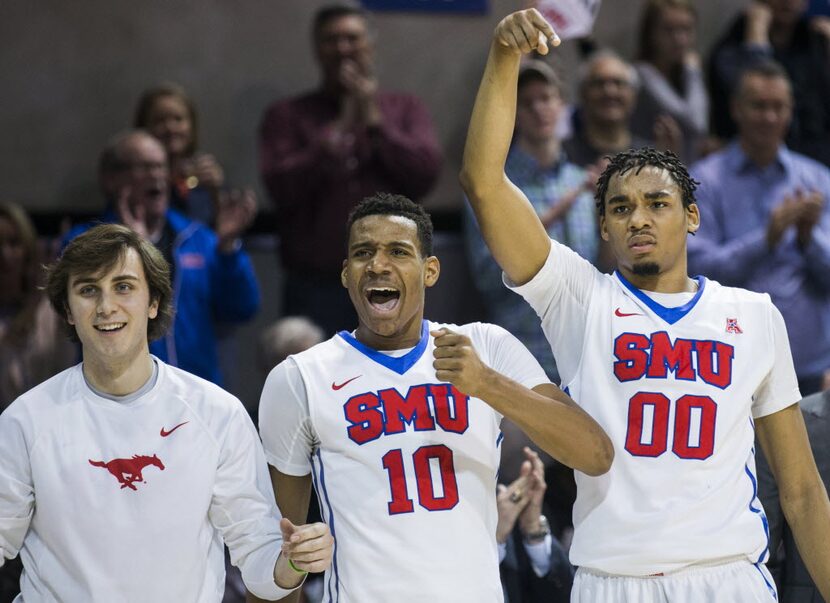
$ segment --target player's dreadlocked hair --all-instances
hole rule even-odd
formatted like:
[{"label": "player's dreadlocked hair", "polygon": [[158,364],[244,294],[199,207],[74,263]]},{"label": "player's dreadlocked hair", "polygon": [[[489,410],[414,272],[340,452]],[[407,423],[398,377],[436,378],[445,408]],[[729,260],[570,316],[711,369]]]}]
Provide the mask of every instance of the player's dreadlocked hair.
[{"label": "player's dreadlocked hair", "polygon": [[384,215],[401,216],[411,220],[416,223],[420,249],[422,257],[427,257],[433,255],[433,226],[430,215],[419,205],[402,195],[379,192],[371,196],[364,198],[354,209],[349,216],[347,223],[347,232],[351,230],[352,226],[357,220],[374,215]]},{"label": "player's dreadlocked hair", "polygon": [[616,172],[622,175],[631,170],[635,170],[638,174],[643,168],[651,166],[667,170],[681,191],[682,202],[685,208],[696,201],[694,193],[699,183],[693,179],[675,154],[670,151],[659,151],[652,148],[642,148],[642,149],[623,151],[609,158],[610,162],[599,178],[597,184],[597,190],[595,196],[598,214],[603,217],[605,210],[605,199],[610,179]]}]

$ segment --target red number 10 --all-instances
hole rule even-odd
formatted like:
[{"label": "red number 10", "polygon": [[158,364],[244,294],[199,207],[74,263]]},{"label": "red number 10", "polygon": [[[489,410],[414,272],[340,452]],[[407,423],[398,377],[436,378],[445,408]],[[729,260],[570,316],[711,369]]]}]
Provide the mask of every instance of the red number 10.
[{"label": "red number 10", "polygon": [[[430,511],[438,511],[452,509],[459,501],[458,490],[454,467],[452,450],[444,445],[422,446],[413,453],[413,460],[418,492],[419,504]],[[391,500],[388,504],[388,511],[390,515],[413,512],[414,508],[413,501],[409,498],[401,449],[392,449],[382,457],[383,466],[389,473]],[[430,464],[430,459],[437,459],[442,482],[443,496],[437,497],[435,493]]]},{"label": "red number 10", "polygon": [[[659,457],[667,450],[669,423],[670,400],[664,394],[653,392],[639,392],[630,399],[628,413],[628,427],[625,448],[633,456]],[[672,450],[679,458],[702,460],[712,455],[714,447],[715,427],[717,404],[708,396],[685,395],[678,399],[675,405],[674,431],[672,441]],[[697,446],[691,443],[692,424],[692,412],[695,408],[699,411],[699,435]],[[646,407],[651,407],[653,417],[650,436],[644,428]]]}]

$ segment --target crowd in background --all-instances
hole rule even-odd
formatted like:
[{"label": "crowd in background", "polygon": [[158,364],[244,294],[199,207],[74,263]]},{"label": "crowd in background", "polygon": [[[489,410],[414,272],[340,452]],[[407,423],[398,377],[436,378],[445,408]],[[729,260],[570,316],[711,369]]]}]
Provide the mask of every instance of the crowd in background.
[{"label": "crowd in background", "polygon": [[[609,48],[594,48],[580,65],[576,98],[568,101],[558,73],[540,57],[524,64],[519,75],[516,132],[506,167],[507,176],[523,190],[551,235],[605,271],[615,268],[597,228],[593,185],[607,155],[633,147],[651,146],[677,153],[700,183],[701,230],[690,244],[690,270],[726,284],[769,293],[786,320],[803,396],[830,388],[830,16],[808,14],[806,0],[758,0],[729,25],[706,61],[698,53],[695,34],[703,26],[691,0],[647,0],[641,20],[636,61],[629,62]],[[360,9],[345,5],[319,11],[311,28],[320,77],[319,86],[296,97],[278,100],[265,111],[257,137],[260,175],[275,208],[283,280],[283,314],[308,317],[285,319],[262,334],[263,373],[285,357],[357,322],[340,278],[348,213],[361,198],[382,189],[420,200],[436,182],[444,154],[427,109],[416,96],[384,90],[373,69],[376,49],[369,19]],[[124,223],[154,243],[172,266],[176,316],[168,337],[152,343],[151,351],[163,360],[221,385],[224,381],[221,348],[234,345],[234,328],[252,318],[261,306],[259,283],[243,240],[256,214],[257,198],[250,188],[228,188],[220,157],[200,149],[197,103],[179,84],[165,83],[148,88],[136,102],[134,121],[112,137],[99,156],[100,221]],[[57,242],[39,238],[24,209],[13,202],[0,203],[0,411],[26,390],[78,361],[78,353],[42,294],[42,267],[90,223],[76,225]],[[512,539],[503,566],[509,603],[567,600],[571,571],[566,558],[575,488],[571,472],[544,458],[537,505],[548,515],[556,538],[547,571],[540,573],[522,552],[521,513],[503,519],[502,540]],[[557,378],[556,365],[533,310],[501,284],[501,274],[478,233],[473,215],[464,209],[464,229],[470,272],[491,321],[508,328],[533,352],[553,380]],[[773,542],[782,601],[809,589],[783,527]],[[501,479],[507,483],[519,478],[526,436],[506,425]],[[812,398],[814,437],[828,441],[826,396]],[[16,583],[0,581],[0,601],[10,600]],[[816,453],[822,471],[829,462]]]}]

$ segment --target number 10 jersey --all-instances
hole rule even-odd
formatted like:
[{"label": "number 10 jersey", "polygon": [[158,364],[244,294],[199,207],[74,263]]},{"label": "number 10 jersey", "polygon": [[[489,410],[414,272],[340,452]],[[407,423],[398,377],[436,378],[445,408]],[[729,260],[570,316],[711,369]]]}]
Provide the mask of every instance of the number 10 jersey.
[{"label": "number 10 jersey", "polygon": [[[484,403],[437,379],[433,365],[433,340],[428,332],[444,326],[424,321],[420,341],[412,350],[392,355],[367,348],[346,332],[286,360],[269,375],[260,404],[260,427],[268,461],[284,474],[302,476],[311,472],[324,518],[336,538],[334,561],[324,580],[325,601],[348,602],[394,601],[398,603],[447,601],[476,603],[502,601],[495,533],[497,518],[495,495],[500,452],[500,414]],[[495,325],[478,323],[448,327],[469,337],[482,362],[528,388],[549,382],[537,361],[513,336]]]}]

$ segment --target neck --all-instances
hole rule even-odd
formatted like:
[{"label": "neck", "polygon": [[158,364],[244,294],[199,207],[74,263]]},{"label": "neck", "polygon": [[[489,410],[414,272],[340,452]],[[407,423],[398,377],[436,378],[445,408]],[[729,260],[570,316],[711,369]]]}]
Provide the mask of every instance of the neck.
[{"label": "neck", "polygon": [[421,331],[421,327],[423,320],[423,314],[420,313],[405,325],[406,326],[391,334],[385,335],[369,328],[369,326],[361,322],[355,332],[355,338],[363,344],[375,350],[383,351],[404,349],[414,347],[420,341]]},{"label": "neck", "polygon": [[762,168],[767,166],[774,162],[777,157],[779,146],[763,145],[753,145],[743,138],[739,140],[741,148],[748,158],[757,166]]},{"label": "neck", "polygon": [[136,357],[122,361],[102,363],[93,360],[89,361],[84,358],[83,367],[83,372],[86,379],[95,389],[113,396],[123,396],[131,394],[141,388],[152,375],[153,363],[147,345],[140,351]]},{"label": "neck", "polygon": [[628,267],[619,266],[618,270],[629,282],[639,289],[659,293],[678,293],[695,291],[697,287],[696,282],[688,277],[686,257],[684,252],[682,259],[676,263],[672,269],[652,275],[637,275]]},{"label": "neck", "polygon": [[631,143],[631,134],[625,122],[619,122],[601,123],[594,122],[585,124],[585,131],[586,137],[591,146],[602,152],[616,152],[629,148]]},{"label": "neck", "polygon": [[560,141],[555,137],[542,140],[531,140],[520,135],[518,142],[520,148],[531,156],[543,167],[549,167],[559,162],[561,145]]}]

